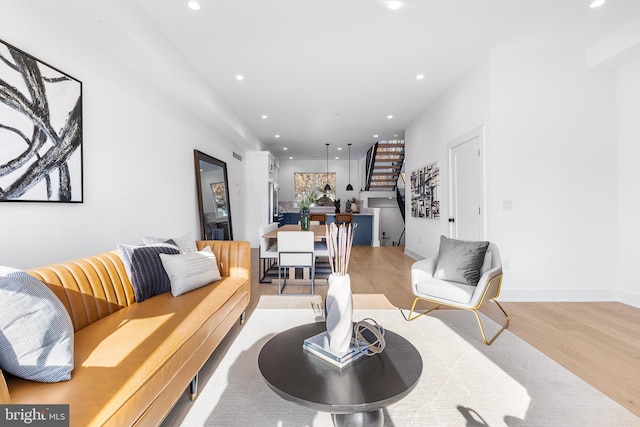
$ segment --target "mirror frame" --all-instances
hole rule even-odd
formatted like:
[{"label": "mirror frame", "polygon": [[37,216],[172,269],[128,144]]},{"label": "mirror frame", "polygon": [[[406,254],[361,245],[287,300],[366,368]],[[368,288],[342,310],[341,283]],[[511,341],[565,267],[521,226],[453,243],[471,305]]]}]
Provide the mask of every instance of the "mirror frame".
[{"label": "mirror frame", "polygon": [[206,240],[206,230],[204,206],[203,200],[202,183],[200,171],[200,161],[213,164],[222,168],[223,172],[227,205],[227,213],[229,236],[229,240],[233,240],[233,233],[231,209],[230,205],[228,177],[226,163],[202,152],[198,150],[194,150],[194,161],[196,180],[196,185],[198,200],[198,204],[200,224],[200,236],[202,240]]}]

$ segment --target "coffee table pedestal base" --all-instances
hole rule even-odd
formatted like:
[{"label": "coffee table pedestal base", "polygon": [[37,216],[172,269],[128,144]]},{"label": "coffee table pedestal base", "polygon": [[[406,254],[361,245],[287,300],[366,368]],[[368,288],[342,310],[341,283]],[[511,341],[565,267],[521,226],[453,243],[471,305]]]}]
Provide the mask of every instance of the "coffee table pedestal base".
[{"label": "coffee table pedestal base", "polygon": [[348,414],[332,414],[332,419],[335,427],[383,427],[384,421],[383,409],[373,411]]}]

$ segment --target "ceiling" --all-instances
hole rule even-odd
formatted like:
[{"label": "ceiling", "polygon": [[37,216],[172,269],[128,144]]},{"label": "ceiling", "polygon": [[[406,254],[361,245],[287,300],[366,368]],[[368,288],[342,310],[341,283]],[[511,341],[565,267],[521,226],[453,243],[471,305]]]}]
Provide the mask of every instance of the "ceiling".
[{"label": "ceiling", "polygon": [[[640,0],[610,0],[601,8],[591,9],[587,0],[403,0],[400,9],[390,10],[386,0],[199,0],[202,9],[194,11],[187,7],[187,0],[115,0],[102,5],[97,1],[89,2],[103,14],[108,7],[112,21],[110,31],[130,34],[144,21],[163,34],[166,48],[176,50],[195,69],[239,119],[264,145],[282,159],[325,159],[325,143],[330,143],[331,157],[347,158],[347,144],[352,143],[352,157],[362,156],[374,141],[404,137],[404,129],[473,65],[487,56],[491,48],[523,46],[540,47],[580,47],[589,45],[640,14]],[[80,13],[78,0],[42,0],[42,4],[57,13]],[[128,52],[117,42],[114,55],[136,56],[132,46]],[[139,39],[137,50],[148,49]],[[95,26],[95,22],[85,20],[86,26]],[[100,23],[110,17],[98,17]]]}]

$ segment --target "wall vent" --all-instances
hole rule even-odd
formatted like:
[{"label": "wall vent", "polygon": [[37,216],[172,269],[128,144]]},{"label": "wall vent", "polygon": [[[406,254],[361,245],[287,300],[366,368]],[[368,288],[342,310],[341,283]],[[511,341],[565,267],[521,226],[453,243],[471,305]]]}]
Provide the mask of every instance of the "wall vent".
[{"label": "wall vent", "polygon": [[242,156],[239,154],[235,152],[233,152],[233,157],[240,161],[242,161]]}]

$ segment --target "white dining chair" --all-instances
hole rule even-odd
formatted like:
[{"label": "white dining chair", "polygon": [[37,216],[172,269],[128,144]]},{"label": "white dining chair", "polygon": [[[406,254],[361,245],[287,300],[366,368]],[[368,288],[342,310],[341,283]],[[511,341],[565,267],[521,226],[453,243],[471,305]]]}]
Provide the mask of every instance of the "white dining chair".
[{"label": "white dining chair", "polygon": [[261,283],[270,283],[270,280],[264,280],[268,271],[278,259],[278,249],[277,242],[274,242],[273,239],[264,238],[263,236],[268,233],[277,229],[279,224],[274,222],[259,228],[259,268],[261,271],[259,281]]},{"label": "white dining chair", "polygon": [[[313,231],[281,231],[277,233],[278,257],[278,291],[279,295],[283,295],[283,291],[286,286],[287,269],[292,268],[309,268],[311,273],[311,295],[314,295],[315,267],[314,234]],[[284,279],[282,277],[283,269],[285,274]],[[299,294],[285,294],[288,295],[301,295]]]}]

